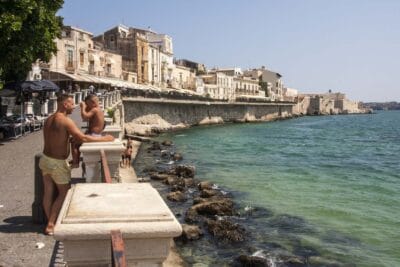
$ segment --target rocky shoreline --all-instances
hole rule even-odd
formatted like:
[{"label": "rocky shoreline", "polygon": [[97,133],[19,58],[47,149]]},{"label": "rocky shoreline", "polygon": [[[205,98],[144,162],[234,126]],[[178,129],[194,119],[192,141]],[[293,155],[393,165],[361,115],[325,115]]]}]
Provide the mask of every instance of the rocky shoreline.
[{"label": "rocky shoreline", "polygon": [[[187,264],[203,263],[207,265],[258,266],[345,266],[334,259],[322,257],[316,249],[302,245],[300,241],[294,234],[305,232],[316,231],[313,227],[301,218],[285,214],[274,214],[270,211],[263,208],[251,207],[243,207],[234,201],[234,196],[240,192],[228,192],[210,181],[204,181],[196,177],[196,168],[192,165],[185,164],[182,154],[178,153],[173,143],[167,140],[162,142],[152,141],[143,144],[134,165],[141,182],[150,182],[157,189],[182,225],[183,235],[175,240],[179,252]],[[292,249],[269,241],[268,232],[260,234],[260,229],[265,227],[259,223],[259,218],[270,218],[266,226],[266,231],[277,231],[282,234],[289,235],[292,240]],[[196,254],[195,249],[200,250],[199,255],[203,255],[201,259]]]}]

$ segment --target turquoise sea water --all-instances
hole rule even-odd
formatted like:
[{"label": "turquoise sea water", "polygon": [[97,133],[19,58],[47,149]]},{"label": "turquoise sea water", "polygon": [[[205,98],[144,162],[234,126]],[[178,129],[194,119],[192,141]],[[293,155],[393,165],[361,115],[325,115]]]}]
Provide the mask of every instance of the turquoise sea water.
[{"label": "turquoise sea water", "polygon": [[[292,252],[297,249],[293,244],[294,237],[303,248],[311,250],[310,255],[315,254],[330,260],[357,266],[400,266],[400,111],[392,111],[366,115],[305,117],[283,121],[253,124],[229,124],[220,126],[198,127],[176,133],[169,133],[160,137],[173,140],[178,150],[183,153],[186,161],[197,166],[197,178],[213,181],[228,191],[236,192],[235,200],[243,206],[262,207],[272,211],[275,216],[258,219],[252,231],[259,231],[269,242],[273,242]],[[292,222],[286,224],[287,230],[274,228],[274,222],[283,216],[293,216]],[[311,229],[296,231],[296,225]],[[254,246],[263,247],[261,241]]]}]

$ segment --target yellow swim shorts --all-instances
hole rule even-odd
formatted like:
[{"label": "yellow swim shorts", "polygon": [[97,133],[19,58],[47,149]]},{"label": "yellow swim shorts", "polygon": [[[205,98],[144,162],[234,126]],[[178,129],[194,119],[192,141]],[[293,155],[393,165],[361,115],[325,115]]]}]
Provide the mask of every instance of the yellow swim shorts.
[{"label": "yellow swim shorts", "polygon": [[39,162],[39,167],[42,171],[43,176],[47,174],[51,176],[53,180],[56,184],[68,184],[71,180],[71,169],[67,161],[68,160],[61,160],[52,158],[47,156],[43,154]]}]

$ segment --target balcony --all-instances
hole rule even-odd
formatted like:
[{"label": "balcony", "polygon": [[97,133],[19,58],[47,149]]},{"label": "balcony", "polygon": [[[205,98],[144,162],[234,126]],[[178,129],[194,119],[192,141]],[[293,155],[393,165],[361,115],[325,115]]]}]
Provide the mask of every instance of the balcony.
[{"label": "balcony", "polygon": [[65,68],[66,72],[70,72],[74,73],[75,71],[75,67],[72,65],[69,65],[65,66]]}]

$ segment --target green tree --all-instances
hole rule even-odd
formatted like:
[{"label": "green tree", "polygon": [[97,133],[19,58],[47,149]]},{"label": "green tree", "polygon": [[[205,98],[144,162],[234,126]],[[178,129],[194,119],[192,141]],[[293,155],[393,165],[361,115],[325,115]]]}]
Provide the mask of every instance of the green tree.
[{"label": "green tree", "polygon": [[62,18],[55,13],[62,7],[64,0],[0,0],[0,81],[8,82],[9,81],[17,81],[24,80],[31,67],[32,63],[39,59],[43,61],[49,61],[53,53],[56,53],[57,49],[54,40],[56,37],[60,37],[62,24]]}]

